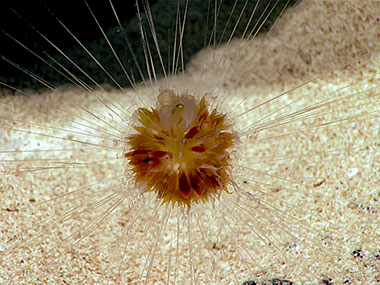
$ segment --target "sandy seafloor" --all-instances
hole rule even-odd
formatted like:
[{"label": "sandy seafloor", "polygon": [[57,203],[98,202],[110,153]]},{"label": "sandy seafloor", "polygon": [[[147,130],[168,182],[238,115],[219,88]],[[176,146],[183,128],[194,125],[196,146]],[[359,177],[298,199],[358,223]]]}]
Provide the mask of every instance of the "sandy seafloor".
[{"label": "sandy seafloor", "polygon": [[[302,1],[298,6],[285,12],[270,37],[261,36],[249,42],[235,40],[225,48],[203,50],[194,57],[186,73],[160,82],[153,87],[138,87],[138,97],[133,90],[97,92],[95,96],[67,86],[61,87],[62,91],[46,92],[37,96],[8,96],[1,98],[0,119],[2,129],[0,145],[0,210],[0,283],[8,284],[33,283],[83,284],[143,283],[147,268],[140,274],[162,222],[160,218],[164,211],[149,194],[143,197],[135,195],[133,183],[123,171],[125,162],[119,157],[124,145],[108,135],[120,129],[122,138],[131,133],[131,121],[121,121],[136,110],[135,101],[147,107],[155,104],[151,94],[157,94],[158,86],[195,94],[207,94],[211,102],[222,112],[229,112],[236,131],[240,131],[241,141],[234,156],[233,175],[242,192],[254,193],[254,198],[241,194],[223,195],[214,207],[210,205],[194,207],[191,265],[195,284],[229,284],[252,280],[267,282],[275,277],[296,282],[317,284],[332,277],[334,284],[375,284],[380,281],[380,196],[380,120],[379,115],[380,3],[376,1]],[[148,284],[165,284],[168,276],[180,284],[190,284],[187,220],[182,218],[178,255],[175,248],[178,212],[174,208],[154,253],[154,263],[149,272]],[[306,118],[300,117],[283,125],[279,124],[256,135],[251,129],[247,138],[243,130],[252,123],[277,110],[271,119],[321,104],[326,103]],[[88,234],[81,226],[94,219],[104,203],[88,204],[113,193],[126,198],[118,213],[94,225],[97,230]],[[106,135],[84,135],[80,132],[96,134],[85,126],[72,127],[71,113],[99,122],[72,102],[112,120],[112,127],[103,125]],[[241,117],[237,115],[266,100],[313,79],[313,81]],[[99,102],[99,97],[112,107],[114,97],[125,108],[119,118]],[[66,149],[61,152],[4,152],[35,149]],[[105,148],[94,148],[70,140],[103,144]],[[271,246],[264,245],[254,230],[273,241]],[[55,216],[56,222],[46,226],[41,222]],[[61,195],[59,199],[43,204],[38,202]],[[63,194],[75,189],[83,190],[67,197]],[[201,221],[203,232],[197,229],[197,221]],[[93,188],[85,190],[80,187],[94,184]],[[144,214],[138,217],[139,209],[144,209]],[[87,238],[75,243],[83,234]],[[41,162],[41,158],[54,160]]]}]

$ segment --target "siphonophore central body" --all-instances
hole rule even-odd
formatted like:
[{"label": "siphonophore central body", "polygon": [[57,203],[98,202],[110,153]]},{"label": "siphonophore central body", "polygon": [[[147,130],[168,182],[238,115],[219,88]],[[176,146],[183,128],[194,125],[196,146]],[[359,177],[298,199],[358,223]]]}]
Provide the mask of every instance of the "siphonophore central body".
[{"label": "siphonophore central body", "polygon": [[227,190],[228,185],[232,183],[230,169],[231,149],[235,141],[235,136],[230,130],[230,126],[226,121],[226,116],[214,109],[210,112],[207,107],[206,97],[199,99],[192,95],[186,94],[177,94],[170,90],[160,90],[157,107],[150,110],[143,108],[138,109],[137,114],[138,124],[134,127],[137,133],[129,137],[129,150],[125,155],[131,165],[135,180],[137,185],[141,186],[143,192],[155,191],[158,197],[164,201],[191,206],[192,202],[204,201]]}]

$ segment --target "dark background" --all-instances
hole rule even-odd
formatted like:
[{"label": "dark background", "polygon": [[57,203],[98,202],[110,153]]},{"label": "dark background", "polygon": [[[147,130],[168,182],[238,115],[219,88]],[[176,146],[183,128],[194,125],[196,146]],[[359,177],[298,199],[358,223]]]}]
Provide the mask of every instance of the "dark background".
[{"label": "dark background", "polygon": [[[88,84],[95,85],[89,79],[42,37],[39,32],[53,43],[82,68],[99,84],[116,85],[101,69],[60,24],[59,19],[84,44],[121,86],[129,86],[130,84],[116,60],[84,1],[78,0],[0,0],[0,75],[0,81],[16,88],[38,89],[45,86],[8,62],[10,61],[42,78],[54,87],[71,82],[10,38],[7,33],[46,60],[50,65],[67,74],[60,65]],[[88,4],[103,28],[126,69],[136,82],[148,78],[139,23],[136,17],[136,1],[112,0],[118,14],[127,38],[126,42],[115,18],[108,0],[87,0]],[[190,0],[188,4],[183,44],[185,63],[189,60],[193,54],[209,44],[210,37],[214,30],[215,1],[199,0]],[[166,70],[171,68],[171,58],[176,30],[177,12],[177,0],[153,0],[148,2],[151,10],[161,52]],[[236,38],[241,36],[256,4],[256,0],[243,1],[237,1],[236,7],[233,0],[218,1],[217,12],[216,45],[224,42],[228,39],[241,12],[243,11],[242,18],[235,33]],[[264,31],[268,30],[288,1],[275,1],[261,0],[248,30],[253,29],[257,21],[262,21],[273,7],[275,7],[262,29]],[[144,10],[143,1],[139,0],[142,24],[146,33],[147,42],[151,50],[156,73],[162,75],[162,69]],[[179,0],[182,21],[186,1]],[[141,67],[142,73],[136,67],[136,61]],[[225,25],[231,16],[229,25]],[[263,18],[259,18],[264,13]]]},{"label": "dark background", "polygon": [[[80,49],[77,43],[73,38],[59,23],[55,16],[86,45],[102,37],[101,33],[86,4],[80,0],[66,0],[62,1],[50,0],[43,1],[35,0],[6,0],[0,2],[0,54],[8,59],[33,72],[40,71],[39,76],[47,72],[54,73],[56,78],[49,77],[53,82],[66,81],[53,70],[4,33],[4,31],[47,60],[46,52],[54,58],[60,58],[59,52],[36,32],[38,31],[66,53],[73,54],[73,48]],[[0,58],[0,80],[15,87],[22,88],[37,88],[43,86],[26,74]],[[89,0],[87,2],[105,31],[118,25],[108,0]],[[136,15],[135,1],[113,0],[114,6],[122,23],[126,23]],[[158,0],[150,1],[153,6]],[[81,67],[82,62],[78,61]]]}]

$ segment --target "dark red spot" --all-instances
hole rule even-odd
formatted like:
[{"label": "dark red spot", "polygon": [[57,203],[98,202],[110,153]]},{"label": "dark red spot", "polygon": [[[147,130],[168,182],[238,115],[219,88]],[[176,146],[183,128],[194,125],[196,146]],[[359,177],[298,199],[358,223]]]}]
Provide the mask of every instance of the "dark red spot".
[{"label": "dark red spot", "polygon": [[212,173],[208,170],[204,168],[202,168],[200,169],[201,175],[203,179],[206,183],[206,184],[212,188],[220,188],[220,184],[218,180],[216,175]]},{"label": "dark red spot", "polygon": [[160,136],[154,135],[154,138],[158,140],[164,140],[164,138]]},{"label": "dark red spot", "polygon": [[131,157],[137,155],[147,155],[149,151],[147,150],[141,149],[136,150],[131,152],[126,153],[125,156],[126,157]]},{"label": "dark red spot", "polygon": [[163,151],[154,151],[151,153],[151,157],[156,158],[161,158],[167,154],[167,152]]},{"label": "dark red spot", "polygon": [[198,146],[192,147],[191,150],[197,152],[201,153],[205,151],[207,148],[205,145],[201,144]]},{"label": "dark red spot", "polygon": [[149,161],[151,159],[146,155],[135,155],[131,157],[130,160],[129,164],[132,165],[139,165],[140,163],[144,163]]},{"label": "dark red spot", "polygon": [[132,152],[126,153],[125,156],[130,158],[130,160],[129,164],[132,165],[141,167],[145,168],[148,167],[152,169],[156,167],[160,164],[160,160],[159,159],[167,153],[163,151],[152,151],[150,150],[140,149]]},{"label": "dark red spot", "polygon": [[192,138],[197,134],[201,131],[200,130],[199,126],[194,126],[196,127],[191,128],[187,133],[185,136],[186,139],[188,139]]},{"label": "dark red spot", "polygon": [[208,114],[209,113],[205,113],[200,116],[198,121],[201,122],[205,120],[207,118]]},{"label": "dark red spot", "polygon": [[184,198],[188,198],[190,196],[191,188],[186,176],[187,175],[183,172],[182,172],[179,178],[179,190],[180,190],[182,195]]},{"label": "dark red spot", "polygon": [[200,185],[201,181],[199,174],[200,173],[195,172],[191,172],[190,175],[190,182],[192,189],[196,192],[199,197],[200,195],[201,197],[202,193]]},{"label": "dark red spot", "polygon": [[211,175],[210,177],[209,175],[209,179],[212,181],[212,185],[213,184],[215,188],[219,188],[220,186],[220,184],[217,179],[215,175]]}]

